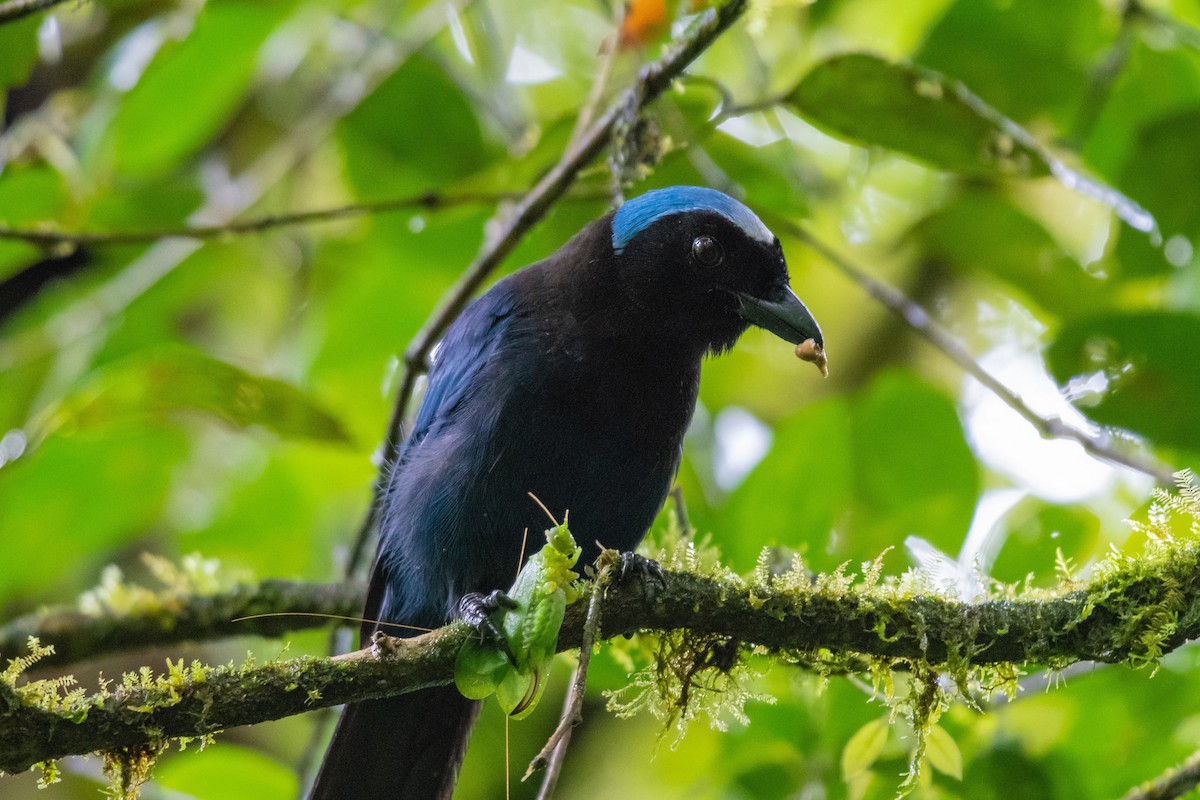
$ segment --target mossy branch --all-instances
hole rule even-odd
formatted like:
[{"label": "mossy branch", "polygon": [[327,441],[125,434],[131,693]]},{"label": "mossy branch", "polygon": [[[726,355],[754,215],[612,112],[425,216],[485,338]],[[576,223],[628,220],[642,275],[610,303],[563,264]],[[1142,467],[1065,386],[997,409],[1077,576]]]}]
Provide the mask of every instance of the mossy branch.
[{"label": "mossy branch", "polygon": [[230,665],[214,668],[174,666],[165,677],[151,678],[146,671],[123,685],[74,702],[58,703],[17,687],[21,707],[0,712],[0,772],[17,773],[43,762],[68,755],[159,745],[174,737],[199,738],[229,727],[263,722],[352,701],[389,696],[450,682],[457,654],[469,630],[456,624],[415,639],[386,639],[382,646],[332,658],[303,657],[260,664]]},{"label": "mossy branch", "polygon": [[[903,584],[850,588],[850,579],[838,573],[813,580],[801,569],[749,582],[724,573],[708,576],[668,571],[663,590],[634,579],[608,589],[601,602],[603,638],[642,631],[688,630],[700,637],[713,637],[804,662],[819,652],[860,654],[959,670],[968,666],[1007,663],[1060,665],[1079,660],[1145,664],[1200,634],[1200,547],[1189,544],[1167,546],[1155,557],[1125,560],[1084,588],[1045,598],[963,603],[932,595],[907,595]],[[0,686],[0,770],[16,773],[44,761],[69,755],[159,744],[173,737],[200,737],[225,728],[275,719],[346,702],[396,695],[452,681],[456,653],[469,632],[458,623],[412,639],[381,638],[377,646],[332,659],[309,657],[211,669],[173,665],[166,676],[153,678],[147,673],[127,679],[123,687],[85,698],[78,691],[65,697],[43,686]],[[578,647],[587,602],[569,607],[558,649]]]},{"label": "mossy branch", "polygon": [[[328,626],[328,614],[356,617],[361,613],[365,586],[358,583],[320,584],[268,579],[256,584],[245,584],[211,594],[176,595],[167,593],[152,595],[153,600],[125,613],[87,614],[72,606],[53,607],[12,621],[0,627],[0,654],[12,656],[23,652],[30,636],[54,647],[54,653],[39,660],[39,666],[60,666],[110,653],[179,643],[245,635],[277,637],[291,630]],[[261,617],[234,622],[239,618],[266,613],[286,613],[290,616]]]},{"label": "mossy branch", "polygon": [[[903,596],[905,590],[890,586],[862,589],[844,589],[835,576],[823,576],[807,587],[799,586],[794,573],[763,584],[670,571],[666,588],[647,603],[641,592],[625,587],[610,590],[602,604],[602,637],[607,639],[641,630],[662,631],[685,629],[697,635],[719,636],[781,654],[805,654],[823,650],[957,667],[1009,663],[1057,666],[1076,661],[1149,663],[1200,634],[1200,546],[1172,545],[1170,557],[1127,561],[1130,568],[1114,570],[1083,588],[1038,599],[1006,599],[972,603],[956,601],[934,594]],[[561,645],[573,646],[582,624],[582,606],[569,608]]]}]

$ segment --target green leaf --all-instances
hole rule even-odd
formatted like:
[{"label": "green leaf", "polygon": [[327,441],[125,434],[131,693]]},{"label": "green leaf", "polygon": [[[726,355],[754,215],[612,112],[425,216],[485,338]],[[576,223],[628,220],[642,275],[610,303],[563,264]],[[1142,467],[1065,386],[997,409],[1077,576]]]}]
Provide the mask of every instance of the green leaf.
[{"label": "green leaf", "polygon": [[862,800],[868,796],[867,794],[875,781],[875,776],[873,772],[869,771],[864,771],[856,774],[846,781],[847,787],[847,797],[851,800]]},{"label": "green leaf", "polygon": [[747,197],[752,198],[754,203],[770,209],[775,213],[794,218],[803,217],[807,211],[803,189],[807,168],[801,157],[801,151],[786,137],[772,143],[756,147],[717,130],[705,143],[706,152],[718,166],[744,189]]},{"label": "green leaf", "polygon": [[853,495],[854,468],[850,404],[843,398],[830,398],[804,407],[776,429],[770,452],[729,498],[728,509],[711,526],[724,557],[739,569],[751,569],[763,546],[781,543],[806,551],[806,558],[817,558],[816,567],[835,566],[839,556],[825,556],[830,532],[846,513]]},{"label": "green leaf", "polygon": [[[27,81],[37,61],[37,33],[40,22],[37,14],[6,24],[0,24],[0,95],[6,88],[21,86]],[[3,112],[3,103],[0,97],[0,112]]]},{"label": "green leaf", "polygon": [[865,53],[850,53],[829,58],[812,69],[789,96],[790,102],[808,121],[834,135],[862,144],[880,146],[902,152],[939,168],[972,175],[993,176],[1037,176],[1049,174],[1049,164],[1042,153],[1012,135],[1015,126],[966,90],[962,85],[935,72],[915,66],[890,62]]},{"label": "green leaf", "polygon": [[[205,443],[190,463],[189,487],[195,487],[195,495],[173,503],[171,521],[180,527],[179,549],[199,549],[250,569],[260,575],[301,575],[315,579],[330,578],[329,549],[344,539],[346,524],[362,513],[363,487],[369,485],[375,474],[365,451],[304,440],[265,441],[263,437],[246,437],[233,432],[223,437],[204,430]],[[313,532],[309,537],[296,537],[299,528]],[[90,437],[48,440],[76,442]]]},{"label": "green leaf", "polygon": [[120,104],[114,122],[117,169],[122,173],[139,176],[152,175],[177,167],[180,161],[195,153],[223,129],[245,99],[260,46],[292,5],[288,2],[242,2],[238,0],[223,0],[208,4],[197,17],[194,30],[179,44],[165,46]]},{"label": "green leaf", "polygon": [[956,0],[928,32],[914,60],[965,82],[1006,114],[1023,121],[1046,114],[1063,123],[1075,114],[1094,66],[1100,62],[1102,50],[1111,42],[1111,29],[1105,22],[1116,23],[1114,15],[1107,15],[1098,0],[1012,0],[985,2],[978,0]]},{"label": "green leaf", "polygon": [[974,514],[980,486],[979,467],[965,439],[953,400],[946,394],[907,371],[894,370],[884,373],[873,382],[856,406],[852,428],[857,484],[858,517],[849,537],[854,541],[854,554],[870,557],[914,534],[920,536],[944,552],[957,550]]},{"label": "green leaf", "polygon": [[491,160],[493,153],[485,144],[480,124],[473,107],[459,86],[447,76],[445,71],[426,58],[415,55],[384,81],[347,116],[339,127],[339,134],[344,147],[347,174],[361,198],[381,198],[411,193],[415,187],[442,187],[481,168]]},{"label": "green leaf", "polygon": [[849,782],[856,778],[860,773],[867,772],[879,758],[886,744],[890,729],[887,716],[868,722],[852,735],[842,750],[841,759],[841,768],[844,779]]},{"label": "green leaf", "polygon": [[[321,300],[310,309],[309,319],[320,336],[315,336],[310,378],[361,441],[376,441],[392,404],[380,389],[387,365],[401,355],[404,342],[411,341],[432,308],[478,249],[480,233],[489,211],[471,208],[434,215],[387,215],[371,220],[366,237],[325,242],[313,255],[312,279]],[[411,219],[420,219],[428,225],[417,234],[406,223]],[[403,291],[397,291],[398,276],[402,276]]]},{"label": "green leaf", "polygon": [[[1159,221],[1166,248],[1147,241],[1144,237],[1121,234],[1116,251],[1117,258],[1123,273],[1137,276],[1159,274],[1170,271],[1175,267],[1187,267],[1195,263],[1195,249],[1200,243],[1200,194],[1194,188],[1200,184],[1200,154],[1196,146],[1196,134],[1200,127],[1200,108],[1194,108],[1165,119],[1142,130],[1123,172],[1121,184],[1131,195],[1147,206]],[[1174,263],[1168,260],[1172,248],[1181,245],[1184,252],[1172,256]],[[1181,237],[1173,243],[1172,237]]]},{"label": "green leaf", "polygon": [[1003,522],[1005,532],[1000,552],[988,573],[997,580],[1014,583],[1024,580],[1027,575],[1033,574],[1037,585],[1049,588],[1059,583],[1055,570],[1055,560],[1059,550],[1076,564],[1082,565],[1095,555],[1101,544],[1101,520],[1088,509],[1054,505],[1032,497],[1021,501],[1005,515]]},{"label": "green leaf", "polygon": [[1088,399],[1084,412],[1098,423],[1122,427],[1148,437],[1158,444],[1200,450],[1200,426],[1196,419],[1196,398],[1200,397],[1200,326],[1200,316],[1186,312],[1139,311],[1098,315],[1074,321],[1064,327],[1046,352],[1049,369],[1062,385],[1074,378],[1090,376],[1109,385],[1106,391]]},{"label": "green leaf", "polygon": [[547,544],[527,560],[508,594],[516,607],[503,610],[502,631],[513,660],[493,644],[485,645],[472,638],[465,642],[456,659],[455,683],[465,697],[482,700],[495,690],[501,709],[514,719],[521,719],[532,713],[544,691],[549,663],[553,657],[566,605],[578,599],[577,574],[571,570],[581,554],[565,523],[546,531]]},{"label": "green leaf", "polygon": [[782,544],[801,550],[812,568],[829,570],[845,559],[870,559],[912,534],[920,535],[942,550],[957,550],[972,518],[979,489],[978,466],[966,442],[953,402],[944,393],[905,371],[886,372],[851,403],[837,397],[807,406],[778,428],[770,452],[730,498],[728,510],[711,525],[725,557],[738,568],[749,569],[764,545]]},{"label": "green leaf", "polygon": [[178,179],[125,182],[111,187],[101,196],[96,198],[89,209],[88,228],[100,230],[142,230],[185,225],[188,216],[200,207],[204,199],[202,189],[187,175],[183,181]]},{"label": "green leaf", "polygon": [[155,767],[154,777],[156,783],[197,800],[218,800],[235,797],[252,797],[256,800],[288,800],[295,798],[300,788],[296,774],[290,767],[260,752],[224,740],[219,747],[206,748],[202,754],[198,748],[166,758]]},{"label": "green leaf", "polygon": [[[1108,770],[1093,770],[1097,762],[1094,753],[1085,762],[1082,758],[1073,763],[1061,758],[1047,759],[1036,757],[1026,752],[1016,737],[1005,737],[973,759],[967,774],[967,785],[974,789],[970,796],[995,800],[1018,798],[1025,800],[1054,800],[1068,796],[1101,797],[1106,795],[1100,792],[1080,792],[1078,766],[1087,763],[1089,771],[1108,772]],[[1079,730],[1084,742],[1099,742],[1105,729]],[[1069,713],[1060,708],[1051,711],[1039,710],[1044,719],[1051,718],[1053,713],[1064,714]],[[1124,764],[1126,760],[1118,757],[1116,761],[1104,761],[1103,763]]]},{"label": "green leaf", "polygon": [[903,153],[938,168],[973,176],[998,177],[1035,177],[1051,175],[1073,190],[1106,204],[1132,227],[1144,231],[1152,230],[1154,221],[1147,212],[1125,196],[1071,169],[1026,131],[977,97],[962,83],[921,67],[891,62],[863,53],[849,53],[831,58],[812,69],[790,95],[790,102],[808,121],[834,135],[862,144],[885,147]]},{"label": "green leaf", "polygon": [[101,368],[83,387],[45,415],[39,430],[40,439],[51,434],[65,434],[147,420],[154,421],[180,411],[200,411],[235,427],[261,426],[283,436],[331,441],[346,441],[341,425],[304,392],[281,381],[252,374],[197,352],[178,347],[164,347],[152,352],[133,355]]},{"label": "green leaf", "polygon": [[937,770],[958,780],[962,780],[963,774],[963,761],[961,752],[957,744],[951,736],[940,725],[933,725],[926,734],[926,746],[925,755],[931,765]]},{"label": "green leaf", "polygon": [[1122,172],[1131,155],[1135,155],[1139,136],[1144,129],[1164,119],[1200,106],[1200,66],[1194,53],[1181,49],[1163,49],[1157,41],[1153,45],[1138,37],[1132,44],[1127,61],[1102,108],[1098,111],[1090,134],[1084,143],[1081,153],[1088,164],[1126,191],[1131,189],[1121,182]]},{"label": "green leaf", "polygon": [[[209,244],[199,248],[121,311],[120,325],[111,326],[94,360],[99,365],[151,350],[168,343],[220,354],[223,360],[239,364],[290,363],[278,349],[288,327],[304,315],[297,307],[292,280],[294,265],[284,238],[256,236]],[[93,248],[95,264],[83,278],[120,269],[143,252],[143,246]],[[187,201],[174,202],[169,194],[163,199],[160,213],[172,213]]]},{"label": "green leaf", "polygon": [[62,595],[50,596],[66,574],[83,573],[75,582],[85,586],[95,582],[96,560],[144,535],[147,529],[159,521],[177,466],[188,457],[189,446],[181,431],[166,428],[139,427],[117,431],[103,431],[92,437],[55,437],[0,469],[0,541],[4,542],[4,557],[0,559],[0,605],[26,591],[46,601],[62,602]]},{"label": "green leaf", "polygon": [[923,243],[927,257],[969,274],[993,276],[1005,281],[1011,291],[1026,295],[1047,311],[1057,315],[1070,316],[1094,312],[1105,303],[1112,284],[1090,275],[1065,252],[1041,224],[996,194],[982,191],[967,191],[955,197],[945,206],[918,223],[913,232]]}]

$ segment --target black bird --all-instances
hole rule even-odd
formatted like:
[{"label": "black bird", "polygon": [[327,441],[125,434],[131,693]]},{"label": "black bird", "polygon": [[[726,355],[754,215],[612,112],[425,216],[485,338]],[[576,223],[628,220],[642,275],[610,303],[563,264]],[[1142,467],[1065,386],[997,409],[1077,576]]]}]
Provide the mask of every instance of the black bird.
[{"label": "black bird", "polygon": [[[718,191],[700,187],[673,187],[644,194],[588,225],[554,254],[503,279],[464,311],[435,351],[427,391],[410,434],[397,457],[381,507],[381,536],[370,581],[364,617],[433,628],[447,623],[463,604],[478,611],[483,593],[511,585],[524,531],[542,531],[546,519],[529,492],[558,514],[569,509],[572,532],[584,548],[581,564],[597,557],[596,540],[622,552],[636,548],[664,501],[681,461],[683,441],[697,398],[702,359],[728,351],[752,322],[799,346],[796,353],[825,367],[820,326],[792,290],[780,242],[747,206]],[[345,707],[311,795],[322,800],[450,797],[478,708],[451,685]],[[376,629],[368,623],[361,632],[365,645]]]}]

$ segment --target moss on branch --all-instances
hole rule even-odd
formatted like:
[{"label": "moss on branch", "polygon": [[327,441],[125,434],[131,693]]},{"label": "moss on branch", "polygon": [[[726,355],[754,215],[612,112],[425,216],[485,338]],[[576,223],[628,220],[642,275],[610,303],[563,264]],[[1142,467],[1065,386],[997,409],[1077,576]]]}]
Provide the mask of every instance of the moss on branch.
[{"label": "moss on branch", "polygon": [[[279,637],[288,631],[329,625],[328,615],[357,616],[361,611],[365,587],[355,583],[319,584],[267,579],[257,584],[243,584],[211,593],[141,590],[136,603],[124,608],[106,604],[100,609],[84,611],[78,606],[53,607],[0,625],[0,654],[12,655],[23,651],[30,636],[54,646],[54,652],[40,660],[40,666],[60,666],[111,653],[179,643],[245,635]],[[296,616],[275,616],[233,621],[264,613],[288,613]]]},{"label": "moss on branch", "polygon": [[[1200,636],[1200,564],[1192,547],[1148,574],[1116,573],[1089,586],[1044,599],[1006,599],[967,604],[930,593],[904,597],[890,589],[841,592],[836,587],[799,589],[790,581],[769,585],[753,585],[691,574],[669,573],[666,590],[657,593],[652,602],[628,587],[610,591],[602,606],[604,638],[646,630],[687,629],[696,634],[722,636],[780,653],[822,650],[948,664],[988,665],[1006,662],[1048,664],[1081,660],[1138,663]],[[1179,619],[1170,631],[1153,629],[1148,611],[1159,607],[1169,601]],[[579,605],[569,608],[560,645],[576,646],[583,612]],[[1159,632],[1164,635],[1158,646],[1151,646]]]},{"label": "moss on branch", "polygon": [[346,702],[392,695],[449,682],[457,653],[468,631],[459,623],[412,640],[387,639],[382,646],[332,658],[303,657],[260,664],[228,665],[214,668],[170,663],[167,675],[153,676],[148,669],[126,677],[122,685],[87,697],[63,695],[43,681],[15,688],[20,707],[11,708],[12,686],[7,689],[10,709],[0,714],[0,772],[21,772],[36,764],[68,755],[165,744],[170,738],[200,738],[229,727],[272,720]]},{"label": "moss on branch", "polygon": [[[964,603],[922,591],[921,582],[909,576],[880,585],[877,565],[864,565],[864,580],[838,572],[814,578],[799,565],[780,575],[761,570],[748,581],[719,568],[691,572],[667,571],[665,589],[636,578],[608,589],[602,601],[603,637],[643,631],[686,631],[698,641],[731,643],[733,654],[751,647],[809,664],[815,654],[857,654],[927,666],[953,673],[973,665],[1046,664],[1058,667],[1078,659],[1145,664],[1200,634],[1200,548],[1189,544],[1164,544],[1140,559],[1115,557],[1090,584],[1059,594]],[[395,695],[452,681],[456,653],[469,632],[457,623],[412,639],[381,638],[377,646],[333,659],[308,657],[217,668],[172,663],[166,675],[154,677],[149,670],[126,677],[124,685],[87,697],[64,680],[17,685],[17,668],[0,681],[0,770],[12,773],[65,755],[161,745],[173,737],[203,737],[225,728],[265,721],[352,701]],[[586,602],[569,607],[558,649],[578,646]],[[665,557],[669,567],[696,566],[685,559]]]}]

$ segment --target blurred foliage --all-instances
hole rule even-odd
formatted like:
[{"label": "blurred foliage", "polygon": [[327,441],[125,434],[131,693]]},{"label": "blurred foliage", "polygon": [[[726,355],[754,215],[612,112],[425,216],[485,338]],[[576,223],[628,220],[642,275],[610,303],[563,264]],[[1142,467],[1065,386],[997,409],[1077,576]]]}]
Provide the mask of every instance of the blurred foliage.
[{"label": "blurred foliage", "polygon": [[[1200,4],[1195,0],[815,0],[760,0],[647,115],[658,125],[661,162],[634,191],[675,183],[705,183],[740,195],[760,210],[791,219],[920,303],[1042,414],[1086,426],[1103,442],[1179,468],[1199,465],[1200,175]],[[82,592],[113,562],[135,576],[145,551],[175,559],[193,550],[258,576],[335,580],[370,493],[371,454],[384,429],[404,346],[484,240],[489,203],[436,211],[403,211],[214,239],[47,249],[0,239],[0,615],[7,618]],[[523,191],[559,158],[605,58],[602,42],[621,32],[605,98],[627,84],[695,5],[637,0],[624,23],[620,4],[595,0],[534,4],[508,0],[269,0],[108,0],[68,4],[0,27],[0,223],[98,232],[141,230],[421,194]],[[752,569],[763,545],[801,553],[818,569],[876,558],[889,545],[888,571],[925,566],[936,551],[961,574],[1049,584],[1059,552],[1083,572],[1108,548],[1137,548],[1125,519],[1146,516],[1148,478],[1095,462],[1075,447],[1030,441],[1016,412],[983,413],[989,395],[802,244],[784,241],[795,285],[825,327],[833,375],[821,383],[771,337],[751,331],[734,354],[708,363],[680,480],[691,520],[739,570]],[[855,683],[776,668],[754,688],[778,700],[746,706],[751,724],[660,743],[653,719],[616,720],[590,705],[564,770],[562,797],[892,797],[912,742]],[[1039,677],[1012,703],[946,712],[931,745],[934,769],[915,797],[1110,798],[1200,749],[1200,661],[1184,648],[1156,674],[1100,667],[1045,693]],[[223,735],[209,752],[170,753],[144,796],[294,798],[313,718],[296,718]],[[458,797],[495,797],[504,775],[504,721],[489,705],[471,748]],[[509,270],[548,254],[606,206],[593,196],[561,202],[506,261]],[[523,765],[553,728],[559,701],[551,696],[512,729],[510,761]],[[70,760],[52,797],[95,797],[102,782],[96,763]],[[282,645],[258,641],[193,647],[171,655],[223,661],[250,647],[270,658]],[[628,673],[607,649],[594,660],[593,689],[621,687]],[[144,664],[142,653],[81,669],[82,684]],[[0,779],[4,798],[38,797],[34,775]],[[290,653],[323,651],[322,636],[294,636]],[[601,166],[582,175],[585,191],[608,187]],[[561,693],[565,670],[556,662],[550,693]]]}]

